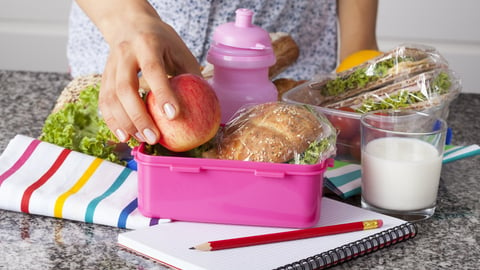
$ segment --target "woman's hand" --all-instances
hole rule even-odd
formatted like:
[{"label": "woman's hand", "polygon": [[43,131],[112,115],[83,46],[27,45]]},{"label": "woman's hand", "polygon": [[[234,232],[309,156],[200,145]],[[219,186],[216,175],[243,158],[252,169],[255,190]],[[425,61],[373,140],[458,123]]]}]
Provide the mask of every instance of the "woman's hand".
[{"label": "woman's hand", "polygon": [[133,135],[137,140],[153,144],[157,143],[161,135],[161,131],[155,125],[147,110],[145,105],[138,92],[139,86],[138,72],[140,72],[161,106],[161,110],[166,118],[174,119],[182,109],[169,86],[168,75],[172,76],[183,73],[201,74],[198,62],[172,27],[162,21],[154,9],[145,1],[104,1],[78,0],[79,4],[99,28],[110,47],[110,51],[102,78],[99,100],[99,108],[106,123],[120,141],[125,142]]}]

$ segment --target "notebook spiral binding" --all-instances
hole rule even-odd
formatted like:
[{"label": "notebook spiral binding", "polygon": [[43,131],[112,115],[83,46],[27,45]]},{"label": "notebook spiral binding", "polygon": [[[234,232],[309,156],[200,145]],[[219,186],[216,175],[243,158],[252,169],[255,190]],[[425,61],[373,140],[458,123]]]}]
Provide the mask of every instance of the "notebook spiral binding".
[{"label": "notebook spiral binding", "polygon": [[417,233],[417,226],[413,223],[407,222],[407,223],[400,225],[354,242],[342,246],[338,248],[315,255],[299,261],[274,269],[277,270],[315,270],[324,269],[364,255],[383,248],[415,237]]}]

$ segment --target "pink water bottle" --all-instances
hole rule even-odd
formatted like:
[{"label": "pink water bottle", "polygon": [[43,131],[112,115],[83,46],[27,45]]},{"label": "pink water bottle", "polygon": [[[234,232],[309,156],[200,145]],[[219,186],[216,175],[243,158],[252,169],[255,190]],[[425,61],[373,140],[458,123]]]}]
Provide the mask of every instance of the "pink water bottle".
[{"label": "pink water bottle", "polygon": [[270,80],[268,75],[269,69],[276,61],[269,34],[262,28],[252,24],[253,11],[246,9],[237,9],[235,22],[231,22],[221,25],[215,30],[212,43],[207,55],[207,61],[214,65],[213,76],[210,82],[218,97],[221,105],[222,115],[221,123],[224,124],[229,121],[238,109],[247,104],[258,104],[277,100],[277,91],[275,86]]}]

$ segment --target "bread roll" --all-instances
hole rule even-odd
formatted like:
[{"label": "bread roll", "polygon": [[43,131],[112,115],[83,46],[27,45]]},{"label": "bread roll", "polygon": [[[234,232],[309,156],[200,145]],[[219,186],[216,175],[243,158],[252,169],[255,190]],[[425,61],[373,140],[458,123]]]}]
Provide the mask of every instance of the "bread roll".
[{"label": "bread roll", "polygon": [[239,116],[227,124],[223,133],[220,137],[217,150],[217,158],[222,159],[282,163],[293,159],[295,154],[303,153],[308,147],[313,142],[323,135],[323,130],[322,123],[318,117],[304,106],[279,102],[272,102],[253,106],[238,114]]},{"label": "bread roll", "polygon": [[63,89],[61,93],[57,99],[56,103],[52,111],[52,113],[58,112],[60,110],[68,103],[73,103],[77,101],[79,97],[81,91],[85,89],[90,86],[94,86],[100,84],[102,78],[100,74],[94,74],[90,75],[82,76],[75,78],[69,82],[65,88]]},{"label": "bread roll", "polygon": [[299,48],[297,44],[293,38],[289,34],[281,32],[271,33],[270,36],[271,37],[273,50],[276,58],[276,63],[269,68],[269,78],[272,79],[276,77],[280,74],[290,66],[298,59],[299,55]]}]

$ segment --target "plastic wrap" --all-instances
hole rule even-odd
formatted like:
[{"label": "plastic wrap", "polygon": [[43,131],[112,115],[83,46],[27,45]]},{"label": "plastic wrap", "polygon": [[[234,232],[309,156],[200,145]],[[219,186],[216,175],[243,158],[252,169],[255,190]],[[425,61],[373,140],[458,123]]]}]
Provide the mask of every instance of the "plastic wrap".
[{"label": "plastic wrap", "polygon": [[448,62],[434,47],[414,44],[399,46],[362,64],[340,73],[317,75],[311,80],[288,91],[282,96],[282,100],[290,103],[309,104],[326,115],[338,132],[337,145],[337,156],[343,156],[342,149],[349,148],[345,160],[359,160],[359,121],[361,114],[370,111],[386,109],[393,109],[434,110],[441,117],[447,117],[449,104],[457,97],[461,90],[461,81],[458,76],[449,66]]},{"label": "plastic wrap", "polygon": [[246,107],[239,110],[218,135],[216,139],[215,156],[220,159],[297,164],[315,164],[333,156],[335,152],[336,132],[324,115],[309,106],[293,104],[282,102],[270,102]]},{"label": "plastic wrap", "polygon": [[[336,109],[346,107],[350,107],[361,113],[368,111],[380,109],[409,107],[418,108],[427,108],[451,101],[457,96],[461,89],[460,81],[455,72],[450,69],[447,61],[435,48],[421,45],[403,45],[368,61],[358,66],[340,73],[315,76],[312,80],[292,90],[284,95],[284,99],[323,107]],[[361,106],[367,102],[366,106]]]}]

